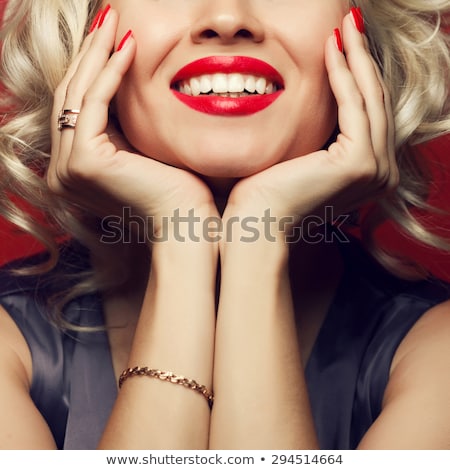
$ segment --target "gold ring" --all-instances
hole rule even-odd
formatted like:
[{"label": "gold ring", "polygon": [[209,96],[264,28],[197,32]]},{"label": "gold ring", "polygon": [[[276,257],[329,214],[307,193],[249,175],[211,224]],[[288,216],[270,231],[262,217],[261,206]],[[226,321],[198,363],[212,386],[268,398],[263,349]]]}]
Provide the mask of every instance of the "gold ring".
[{"label": "gold ring", "polygon": [[73,109],[63,109],[58,116],[58,130],[61,131],[65,129],[70,128],[74,129],[76,125],[77,120],[81,110]]}]

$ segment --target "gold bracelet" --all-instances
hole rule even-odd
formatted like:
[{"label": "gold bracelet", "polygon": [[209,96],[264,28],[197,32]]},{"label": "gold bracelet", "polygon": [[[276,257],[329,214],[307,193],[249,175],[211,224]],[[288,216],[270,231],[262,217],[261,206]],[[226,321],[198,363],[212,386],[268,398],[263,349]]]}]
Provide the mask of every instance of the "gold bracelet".
[{"label": "gold bracelet", "polygon": [[186,387],[199,393],[205,397],[211,409],[214,399],[213,394],[203,385],[198,384],[195,380],[189,379],[183,376],[178,376],[171,372],[166,372],[155,369],[150,369],[147,367],[135,367],[126,369],[123,371],[119,378],[119,388],[121,388],[123,384],[128,378],[136,376],[144,376],[157,379]]}]

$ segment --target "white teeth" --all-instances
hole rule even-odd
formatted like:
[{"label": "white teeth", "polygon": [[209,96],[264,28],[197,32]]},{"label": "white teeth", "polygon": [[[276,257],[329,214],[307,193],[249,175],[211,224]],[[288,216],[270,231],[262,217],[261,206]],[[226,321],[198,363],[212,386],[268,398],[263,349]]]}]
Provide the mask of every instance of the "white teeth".
[{"label": "white teeth", "polygon": [[260,95],[274,93],[277,89],[276,84],[262,77],[237,73],[226,74],[222,73],[209,75],[207,74],[189,79],[178,83],[178,90],[182,93],[193,96],[198,96],[201,94],[226,94],[230,97],[239,97],[239,96],[257,93]]},{"label": "white teeth", "polygon": [[231,93],[239,93],[244,92],[245,87],[244,78],[241,74],[234,73],[236,74],[230,74],[228,77],[228,91]]},{"label": "white teeth", "polygon": [[245,82],[245,88],[248,92],[253,93],[256,91],[256,81],[255,77],[251,76],[247,76]]},{"label": "white teeth", "polygon": [[185,83],[184,92],[187,95],[192,95],[192,91],[190,85],[186,84]]},{"label": "white teeth", "polygon": [[274,91],[274,85],[273,83],[269,83],[266,88],[265,93],[268,94],[272,94]]},{"label": "white teeth", "polygon": [[256,90],[259,95],[265,94],[267,85],[266,79],[262,77],[260,77],[256,82]]},{"label": "white teeth", "polygon": [[194,78],[190,80],[190,85],[191,91],[193,96],[197,96],[200,95],[201,91],[200,86],[200,81],[196,78]]},{"label": "white teeth", "polygon": [[211,77],[210,75],[205,75],[200,77],[200,89],[201,93],[206,93],[204,94],[211,92],[212,88],[212,84]]},{"label": "white teeth", "polygon": [[214,93],[225,93],[229,91],[228,88],[228,82],[227,75],[225,74],[214,74],[212,80],[212,88]]}]

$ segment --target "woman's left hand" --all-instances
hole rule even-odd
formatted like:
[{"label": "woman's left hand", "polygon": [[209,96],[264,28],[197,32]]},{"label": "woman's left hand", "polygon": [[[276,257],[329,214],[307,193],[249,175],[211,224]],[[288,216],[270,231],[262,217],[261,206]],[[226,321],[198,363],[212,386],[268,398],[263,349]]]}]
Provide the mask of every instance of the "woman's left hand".
[{"label": "woman's left hand", "polygon": [[331,88],[335,96],[338,108],[338,121],[340,132],[336,141],[326,150],[322,150],[281,163],[240,181],[232,190],[224,217],[239,216],[261,216],[270,208],[270,215],[278,220],[286,218],[295,225],[311,214],[322,216],[325,205],[332,205],[334,216],[348,212],[395,189],[398,183],[398,170],[395,157],[394,124],[389,95],[381,77],[380,72],[368,49],[366,37],[357,30],[349,13],[343,20],[343,40],[345,55],[339,51],[334,37],[330,37],[326,44],[325,57]]}]

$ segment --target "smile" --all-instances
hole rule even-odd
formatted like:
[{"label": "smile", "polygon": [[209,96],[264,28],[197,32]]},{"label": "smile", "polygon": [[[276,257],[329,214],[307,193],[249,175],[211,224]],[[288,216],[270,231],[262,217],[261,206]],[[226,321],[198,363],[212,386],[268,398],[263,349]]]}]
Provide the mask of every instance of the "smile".
[{"label": "smile", "polygon": [[176,74],[171,83],[171,89],[177,99],[194,110],[208,114],[236,116],[253,114],[266,108],[278,98],[284,89],[284,85],[282,77],[272,66],[258,59],[238,56],[214,56],[201,59],[186,65]]}]

